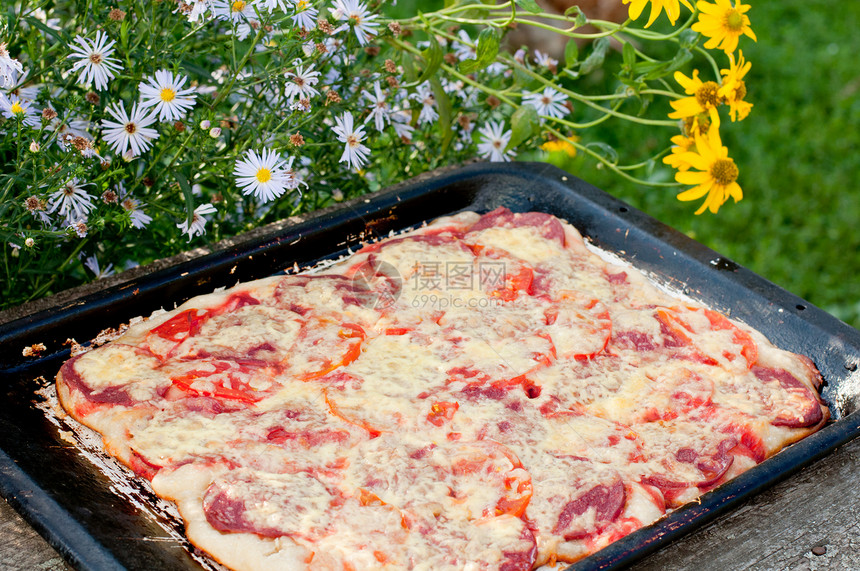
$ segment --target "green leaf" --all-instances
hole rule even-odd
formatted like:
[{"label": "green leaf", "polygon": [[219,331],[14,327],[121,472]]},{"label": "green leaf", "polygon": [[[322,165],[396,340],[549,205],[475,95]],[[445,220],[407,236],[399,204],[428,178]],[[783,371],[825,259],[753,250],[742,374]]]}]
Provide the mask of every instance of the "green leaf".
[{"label": "green leaf", "polygon": [[627,42],[623,44],[623,57],[624,67],[629,70],[632,70],[633,66],[635,65],[636,57],[635,49],[631,43]]},{"label": "green leaf", "polygon": [[511,118],[512,134],[511,138],[505,150],[509,150],[514,148],[534,135],[539,128],[540,122],[536,108],[530,104],[526,104],[517,109]]},{"label": "green leaf", "polygon": [[29,24],[37,28],[46,34],[51,36],[57,40],[66,44],[70,44],[72,40],[64,31],[60,30],[60,31],[52,29],[37,19],[32,17],[25,17],[24,20]]},{"label": "green leaf", "polygon": [[439,116],[438,123],[441,140],[439,151],[440,155],[444,155],[454,136],[454,132],[452,128],[453,114],[453,110],[451,101],[448,95],[444,90],[438,77],[434,77],[429,80],[433,90]]},{"label": "green leaf", "polygon": [[401,62],[403,66],[404,70],[404,76],[409,83],[415,83],[417,78],[417,74],[415,69],[414,58],[409,52],[405,51],[401,53]]},{"label": "green leaf", "polygon": [[579,47],[575,39],[570,39],[565,46],[564,55],[565,66],[569,68],[574,66],[578,61],[579,51]]},{"label": "green leaf", "polygon": [[418,83],[422,83],[427,80],[436,73],[442,63],[444,54],[439,44],[434,35],[430,34],[430,46],[422,52],[422,56],[425,61],[425,67],[422,73],[418,79]]},{"label": "green leaf", "polygon": [[679,36],[679,40],[681,48],[691,49],[695,47],[701,37],[699,33],[688,28],[683,31]]},{"label": "green leaf", "polygon": [[579,71],[582,76],[590,73],[603,65],[607,51],[610,45],[610,39],[607,37],[603,37],[594,42],[592,51],[583,62]]},{"label": "green leaf", "polygon": [[195,208],[193,194],[187,178],[183,172],[178,169],[174,171],[174,176],[176,179],[184,196],[187,210],[187,223],[189,227],[193,220],[193,212]]},{"label": "green leaf", "polygon": [[461,61],[458,66],[459,71],[464,74],[471,73],[482,70],[494,62],[499,51],[500,43],[500,33],[494,28],[485,28],[479,35],[476,48],[477,56],[475,60],[469,59]]},{"label": "green leaf", "polygon": [[668,66],[666,70],[666,75],[671,74],[685,66],[688,62],[692,60],[693,56],[691,51],[687,49],[680,49]]},{"label": "green leaf", "polygon": [[120,30],[120,38],[124,53],[128,51],[128,42],[129,20],[127,19],[122,22]]},{"label": "green leaf", "polygon": [[539,6],[535,0],[516,0],[516,5],[531,13],[538,14],[543,12],[543,9]]},{"label": "green leaf", "polygon": [[574,29],[581,27],[587,24],[588,21],[586,16],[583,12],[579,6],[575,5],[569,8],[564,12],[564,16],[570,20],[570,17],[575,15],[572,22]]},{"label": "green leaf", "polygon": [[611,146],[602,142],[593,142],[586,145],[586,148],[590,149],[596,154],[604,159],[611,165],[617,165],[619,158],[617,151]]}]

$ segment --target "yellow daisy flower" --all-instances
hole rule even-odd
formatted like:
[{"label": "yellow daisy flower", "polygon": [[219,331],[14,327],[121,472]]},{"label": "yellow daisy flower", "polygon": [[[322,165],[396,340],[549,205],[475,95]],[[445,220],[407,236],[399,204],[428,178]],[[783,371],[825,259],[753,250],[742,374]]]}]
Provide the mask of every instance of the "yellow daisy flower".
[{"label": "yellow daisy flower", "polygon": [[[548,141],[540,145],[540,149],[548,153],[559,152],[564,152],[571,158],[575,157],[577,153],[576,147],[567,140],[559,139]],[[568,138],[574,141],[578,141],[580,138],[575,135],[570,135]]]},{"label": "yellow daisy flower", "polygon": [[721,70],[721,75],[725,76],[722,80],[721,85],[718,91],[718,96],[726,103],[730,106],[730,115],[733,122],[737,120],[743,120],[749,113],[753,105],[743,100],[746,95],[746,87],[743,78],[751,68],[751,63],[745,61],[741,50],[736,64],[733,53],[728,55],[730,62],[730,68]]},{"label": "yellow daisy flower", "polygon": [[710,39],[703,46],[708,49],[719,48],[729,54],[733,53],[737,47],[739,37],[744,34],[757,42],[756,37],[750,26],[750,20],[745,14],[750,9],[750,5],[744,5],[738,0],[733,7],[730,0],[715,0],[715,4],[702,0],[696,4],[700,12],[698,21],[691,28]]},{"label": "yellow daisy flower", "polygon": [[707,113],[715,127],[719,127],[720,122],[717,108],[721,101],[718,95],[719,85],[712,81],[702,82],[698,76],[698,70],[694,70],[691,79],[680,72],[675,72],[674,76],[676,80],[690,97],[683,98],[669,103],[676,110],[667,116],[673,119],[684,119],[697,116],[702,113]]},{"label": "yellow daisy flower", "polygon": [[694,116],[684,118],[682,131],[684,135],[690,138],[693,138],[693,133],[699,131],[703,136],[707,136],[711,125],[712,124],[710,115],[707,113],[701,113]]},{"label": "yellow daisy flower", "polygon": [[622,0],[624,4],[630,4],[629,11],[629,15],[630,19],[634,20],[638,19],[647,4],[651,3],[651,10],[648,22],[645,26],[647,28],[652,24],[664,9],[673,26],[680,15],[680,2],[693,11],[693,7],[688,0]]},{"label": "yellow daisy flower", "polygon": [[696,140],[692,137],[682,135],[678,135],[671,138],[671,141],[674,145],[671,150],[672,154],[663,158],[663,162],[679,171],[688,171],[691,165],[680,157],[682,155],[691,152],[690,148],[694,146]]},{"label": "yellow daisy flower", "polygon": [[675,176],[676,181],[682,184],[695,186],[679,194],[677,198],[682,201],[690,201],[699,199],[707,195],[706,199],[695,214],[700,214],[707,209],[716,214],[720,206],[731,197],[736,203],[743,198],[742,190],[737,181],[739,170],[733,160],[728,157],[728,149],[722,145],[718,129],[712,127],[706,137],[697,132],[695,134],[696,151],[679,154],[677,160],[688,163],[692,170],[678,172]]}]

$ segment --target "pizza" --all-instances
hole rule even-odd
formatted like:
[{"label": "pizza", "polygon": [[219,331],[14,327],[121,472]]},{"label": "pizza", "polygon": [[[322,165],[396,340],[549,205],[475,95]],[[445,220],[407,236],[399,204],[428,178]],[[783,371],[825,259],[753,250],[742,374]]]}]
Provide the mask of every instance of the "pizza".
[{"label": "pizza", "polygon": [[700,304],[666,294],[633,268],[609,263],[589,249],[575,228],[549,214],[498,209],[483,215],[467,211],[370,245],[320,272],[270,277],[199,297],[133,325],[116,340],[69,359],[56,376],[59,400],[72,417],[103,435],[105,449],[178,507],[191,542],[231,569],[457,569],[522,571],[577,561],[722,484],[821,427],[830,415],[816,392],[822,380],[810,359],[777,348],[758,332]]}]

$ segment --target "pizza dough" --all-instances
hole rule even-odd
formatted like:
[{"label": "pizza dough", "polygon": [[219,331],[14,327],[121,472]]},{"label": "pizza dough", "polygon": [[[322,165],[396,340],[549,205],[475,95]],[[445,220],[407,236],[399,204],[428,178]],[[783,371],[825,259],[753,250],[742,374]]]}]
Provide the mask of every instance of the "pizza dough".
[{"label": "pizza dough", "polygon": [[545,213],[514,214],[502,207],[482,216],[469,212],[439,220],[419,230],[370,245],[321,274],[270,277],[199,297],[136,325],[113,342],[68,360],[56,378],[61,403],[74,418],[103,434],[106,449],[178,506],[191,542],[233,569],[472,569],[529,570],[545,564],[576,561],[725,482],[822,426],[829,416],[816,391],[822,379],[809,359],[774,348],[761,334],[710,309],[665,295],[633,269],[610,265],[589,251],[575,228]]}]

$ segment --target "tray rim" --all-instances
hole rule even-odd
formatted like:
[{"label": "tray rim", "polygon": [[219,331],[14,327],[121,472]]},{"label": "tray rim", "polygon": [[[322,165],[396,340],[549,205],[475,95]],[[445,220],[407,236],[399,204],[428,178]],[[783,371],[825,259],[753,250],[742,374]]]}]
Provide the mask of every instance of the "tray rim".
[{"label": "tray rim", "polygon": [[[675,539],[690,532],[738,505],[743,501],[822,457],[860,434],[860,411],[854,411],[704,496],[712,503],[705,514],[694,505],[684,506],[651,525],[625,537],[568,568],[577,571],[588,569],[615,569],[628,565]],[[318,211],[295,223],[284,226],[279,232],[294,230],[315,222],[342,216],[346,210],[385,202],[402,191],[413,190],[428,182],[436,189],[482,175],[528,175],[546,177],[548,172],[565,182],[570,181],[601,193],[601,207],[616,207],[630,223],[646,221],[659,227],[680,241],[682,246],[695,251],[694,259],[702,256],[726,260],[740,270],[742,279],[752,279],[756,287],[756,293],[765,297],[778,295],[794,302],[804,321],[819,327],[826,325],[837,329],[851,347],[860,350],[860,332],[778,286],[734,263],[708,248],[570,174],[542,163],[514,163],[510,165],[480,163],[466,166],[446,168],[442,172],[432,171],[419,178],[350,201],[335,208]],[[55,547],[72,563],[83,568],[101,569],[110,564],[109,560],[97,562],[89,557],[77,557],[69,543],[71,538],[51,528],[52,520],[33,513],[33,502],[18,499],[38,487],[29,475],[20,470],[4,450],[0,450],[0,475],[13,474],[6,482],[0,477],[0,494]],[[54,306],[0,325],[0,343],[37,323],[51,321],[50,313],[58,308]],[[178,275],[222,255],[224,250],[213,249],[209,253],[161,270],[169,275]],[[103,299],[105,292],[121,294],[131,286],[124,282],[83,297],[59,310],[69,311],[71,307],[97,302]],[[41,512],[59,519],[71,516],[49,497]],[[227,250],[258,246],[270,238],[254,236],[247,241],[237,240]],[[96,551],[104,547],[84,531]],[[70,536],[84,529],[75,521]],[[374,212],[382,212],[385,207],[370,209]],[[738,278],[736,274],[727,274],[728,279]],[[647,541],[642,541],[649,533],[654,535]],[[767,474],[759,468],[768,465]],[[636,540],[639,546],[631,550]]]}]

